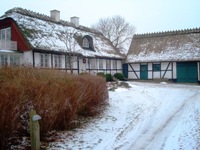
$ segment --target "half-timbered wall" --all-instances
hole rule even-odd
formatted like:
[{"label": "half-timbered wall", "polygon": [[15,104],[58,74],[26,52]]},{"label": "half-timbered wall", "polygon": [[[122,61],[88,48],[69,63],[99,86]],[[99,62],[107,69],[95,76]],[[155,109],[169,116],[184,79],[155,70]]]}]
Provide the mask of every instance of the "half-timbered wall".
[{"label": "half-timbered wall", "polygon": [[108,74],[122,73],[122,60],[116,59],[100,58],[86,58],[85,66],[86,70],[86,72],[88,72],[92,74],[96,74],[95,75],[99,72],[104,72],[105,74],[110,73]]},{"label": "half-timbered wall", "polygon": [[[143,65],[147,65],[148,71],[147,70],[148,78],[146,79],[176,79],[176,62],[158,62],[152,63],[152,62],[150,63],[132,63],[128,64],[128,79],[139,79],[141,78],[140,73],[141,73],[140,66]],[[154,65],[157,65],[159,67],[158,70],[156,70],[154,69]]]},{"label": "half-timbered wall", "polygon": [[[87,72],[95,75],[99,72],[104,72],[105,74],[107,73],[114,74],[118,72],[118,73],[122,73],[122,60],[117,59],[99,58],[84,58],[76,56],[75,55],[72,59],[72,69],[74,74],[78,74]],[[70,69],[67,63],[67,55],[62,55],[60,56],[61,60],[61,66],[59,67],[55,67],[55,55],[58,55],[56,54],[46,53],[42,53],[30,51],[26,52],[24,52],[24,64],[33,65],[31,66],[43,68],[53,68],[61,70],[66,70],[64,71],[70,72]],[[48,59],[48,65],[45,67],[45,65],[43,66],[41,66],[41,55],[47,55]]]}]

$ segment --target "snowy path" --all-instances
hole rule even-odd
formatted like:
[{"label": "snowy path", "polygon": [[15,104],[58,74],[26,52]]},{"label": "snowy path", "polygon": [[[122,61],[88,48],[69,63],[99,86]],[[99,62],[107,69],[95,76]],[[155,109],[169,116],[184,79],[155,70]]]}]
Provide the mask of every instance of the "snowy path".
[{"label": "snowy path", "polygon": [[153,150],[184,149],[190,150],[195,149],[200,149],[200,87],[198,86],[167,84],[156,84],[146,83],[128,82],[133,87],[130,89],[118,89],[114,92],[109,92],[110,99],[108,108],[103,115],[98,118],[92,120],[92,122],[87,124],[83,127],[74,131],[70,131],[59,134],[63,138],[57,142],[51,143],[49,150],[50,149],[54,150],[59,149],[69,149],[76,150],[80,149],[97,150],[112,150],[116,149],[125,150],[148,150],[155,149]]}]

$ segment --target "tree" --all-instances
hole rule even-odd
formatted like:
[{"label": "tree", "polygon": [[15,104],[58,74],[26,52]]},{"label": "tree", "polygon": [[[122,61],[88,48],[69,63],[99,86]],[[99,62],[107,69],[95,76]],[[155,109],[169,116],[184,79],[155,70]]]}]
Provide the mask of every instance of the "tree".
[{"label": "tree", "polygon": [[63,42],[68,53],[66,61],[66,67],[69,68],[71,73],[73,73],[73,63],[78,61],[78,56],[77,56],[79,51],[80,51],[77,41],[78,36],[79,38],[79,33],[75,30],[71,29],[71,30],[70,29],[63,31],[59,32],[59,37],[62,42]]},{"label": "tree", "polygon": [[135,32],[135,27],[126,22],[124,18],[120,16],[117,15],[112,17],[104,18],[99,19],[98,23],[97,23],[91,27],[101,32],[104,36],[110,40],[115,48],[119,50],[120,53],[127,53],[129,47],[133,36]]}]

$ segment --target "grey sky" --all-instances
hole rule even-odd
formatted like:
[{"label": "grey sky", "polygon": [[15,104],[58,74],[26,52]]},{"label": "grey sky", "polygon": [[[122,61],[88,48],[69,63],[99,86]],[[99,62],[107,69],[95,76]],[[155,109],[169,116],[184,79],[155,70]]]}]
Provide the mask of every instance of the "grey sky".
[{"label": "grey sky", "polygon": [[143,33],[166,31],[171,30],[186,29],[200,27],[200,0],[0,0],[1,7],[0,12],[0,16],[4,14],[8,10],[15,7],[20,7],[24,8],[47,15],[50,15],[50,10],[56,9],[61,12],[61,19],[69,21],[71,16],[76,16],[80,18],[80,24],[89,27],[93,24],[97,23],[100,18],[110,17],[115,15],[119,15],[125,18],[127,22],[128,22],[136,27],[136,34]]}]

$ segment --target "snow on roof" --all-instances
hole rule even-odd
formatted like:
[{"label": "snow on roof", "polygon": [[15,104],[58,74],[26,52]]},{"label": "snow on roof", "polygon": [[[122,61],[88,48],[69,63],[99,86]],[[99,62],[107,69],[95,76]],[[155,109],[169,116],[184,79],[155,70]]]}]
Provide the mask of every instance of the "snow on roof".
[{"label": "snow on roof", "polygon": [[129,62],[140,62],[171,61],[195,61],[200,60],[200,28],[196,28],[196,29],[183,30],[177,31],[163,32],[159,33],[147,34],[136,35],[134,36],[128,53],[127,60]]},{"label": "snow on roof", "polygon": [[14,50],[5,50],[1,49],[0,52],[1,53],[20,53],[18,51]]},{"label": "snow on roof", "polygon": [[[84,56],[96,57],[103,57],[118,58],[123,59],[124,57],[118,53],[109,41],[109,40],[104,37],[101,33],[93,29],[88,28],[83,26],[79,26],[77,27],[72,23],[65,21],[61,20],[58,22],[53,21],[51,17],[44,15],[28,10],[20,8],[15,8],[6,12],[2,19],[9,17],[13,19],[17,24],[24,35],[34,49],[37,49],[51,51],[72,52],[80,54]],[[85,35],[89,35],[93,39],[93,43],[94,51],[90,50],[83,49],[81,40]],[[65,37],[72,37],[70,34],[77,35],[70,39]],[[72,48],[67,48],[69,46]]]}]

